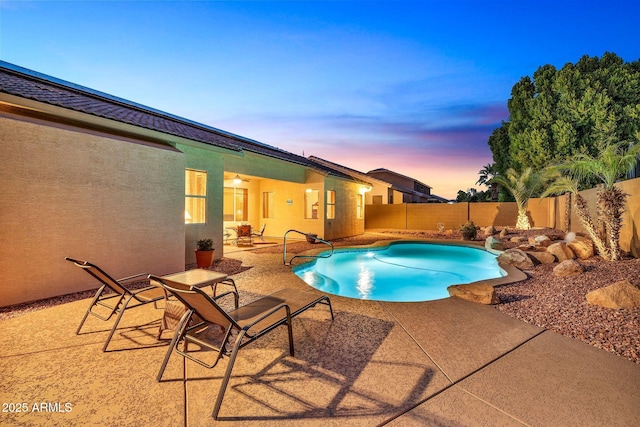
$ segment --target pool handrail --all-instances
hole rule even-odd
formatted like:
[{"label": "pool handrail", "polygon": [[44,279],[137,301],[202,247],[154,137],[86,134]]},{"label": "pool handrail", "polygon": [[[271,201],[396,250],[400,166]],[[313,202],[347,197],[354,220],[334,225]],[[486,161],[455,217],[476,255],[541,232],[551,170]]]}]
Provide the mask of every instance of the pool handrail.
[{"label": "pool handrail", "polygon": [[[328,258],[333,255],[334,251],[334,247],[332,243],[317,237],[317,235],[300,231],[294,229],[290,229],[284,234],[284,238],[283,261],[284,265],[291,266],[292,262],[295,258]],[[319,255],[296,255],[292,257],[288,262],[287,259],[287,236],[290,232],[294,232],[305,236],[309,240],[315,240],[316,242],[320,242],[330,246],[331,250],[329,254]]]}]

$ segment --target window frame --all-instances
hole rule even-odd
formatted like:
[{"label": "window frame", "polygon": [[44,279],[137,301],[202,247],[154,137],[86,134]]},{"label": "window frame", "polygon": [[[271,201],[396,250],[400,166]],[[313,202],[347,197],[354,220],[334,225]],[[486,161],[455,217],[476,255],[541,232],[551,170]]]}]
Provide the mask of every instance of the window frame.
[{"label": "window frame", "polygon": [[[185,210],[184,208],[185,215],[184,220],[185,225],[207,224],[207,202],[208,198],[207,193],[207,171],[190,168],[185,168]],[[200,186],[190,184],[191,179],[188,175],[192,173],[194,174],[193,179],[197,179],[197,174],[201,174],[204,178],[204,183]],[[187,191],[189,187],[193,187],[191,190],[201,187],[203,191],[203,194],[193,193],[188,193]],[[202,203],[199,209],[191,209],[195,206],[189,202],[201,199]]]},{"label": "window frame", "polygon": [[336,191],[330,189],[326,191],[326,200],[325,217],[329,220],[336,219]]}]

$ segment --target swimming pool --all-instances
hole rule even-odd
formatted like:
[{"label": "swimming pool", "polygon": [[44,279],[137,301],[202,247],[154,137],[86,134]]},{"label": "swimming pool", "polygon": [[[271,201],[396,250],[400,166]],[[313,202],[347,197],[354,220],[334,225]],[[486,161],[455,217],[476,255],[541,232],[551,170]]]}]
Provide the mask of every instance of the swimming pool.
[{"label": "swimming pool", "polygon": [[437,244],[422,242],[393,242],[387,246],[372,248],[355,248],[337,251],[331,257],[318,259],[295,267],[292,271],[308,284],[317,289],[331,294],[354,298],[369,300],[404,302],[434,300],[449,297],[447,287],[454,284],[464,284],[506,276],[505,272],[499,267],[496,256],[482,249],[464,246]]}]

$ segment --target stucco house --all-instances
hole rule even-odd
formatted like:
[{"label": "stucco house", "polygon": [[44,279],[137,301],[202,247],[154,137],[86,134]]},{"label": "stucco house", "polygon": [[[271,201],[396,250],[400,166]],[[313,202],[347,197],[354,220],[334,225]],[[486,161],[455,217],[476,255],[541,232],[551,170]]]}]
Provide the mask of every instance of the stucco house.
[{"label": "stucco house", "polygon": [[367,172],[367,175],[371,177],[391,184],[391,188],[401,195],[402,199],[398,201],[395,196],[393,200],[388,202],[389,204],[406,203],[447,203],[449,200],[431,193],[431,187],[418,180],[384,168],[380,168]]},{"label": "stucco house", "polygon": [[143,272],[165,274],[184,270],[186,264],[194,262],[195,241],[202,238],[213,238],[218,259],[223,256],[224,227],[246,222],[257,228],[266,223],[265,235],[282,237],[288,229],[297,229],[331,239],[360,234],[364,231],[364,193],[367,185],[349,175],[278,148],[110,95],[0,61],[0,138],[3,163],[0,173],[0,225],[0,307],[97,287],[87,276],[64,261],[66,255],[95,262],[117,277]]}]

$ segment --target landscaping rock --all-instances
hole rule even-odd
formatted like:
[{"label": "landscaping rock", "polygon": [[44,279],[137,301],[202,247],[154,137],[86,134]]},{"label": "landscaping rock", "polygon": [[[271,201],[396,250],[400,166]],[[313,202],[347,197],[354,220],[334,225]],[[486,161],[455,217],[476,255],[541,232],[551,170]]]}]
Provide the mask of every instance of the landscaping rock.
[{"label": "landscaping rock", "polygon": [[485,243],[485,247],[487,250],[504,251],[504,247],[502,241],[492,236],[490,236],[486,238]]},{"label": "landscaping rock", "polygon": [[515,237],[510,238],[510,241],[514,243],[519,243],[526,242],[528,238],[520,236],[517,236]]},{"label": "landscaping rock", "polygon": [[509,249],[504,252],[497,257],[498,261],[506,264],[511,265],[521,270],[531,269],[534,265],[532,260],[527,256],[525,252],[519,249]]},{"label": "landscaping rock", "polygon": [[553,255],[557,258],[558,262],[563,262],[563,261],[575,259],[576,257],[573,251],[563,242],[557,242],[547,247],[547,251]]},{"label": "landscaping rock", "polygon": [[496,295],[493,286],[487,283],[474,283],[476,284],[454,285],[447,287],[450,296],[461,298],[469,301],[487,305],[496,304],[500,302],[498,297]]},{"label": "landscaping rock", "polygon": [[586,294],[586,299],[590,304],[608,308],[617,309],[623,308],[632,309],[640,306],[640,288],[634,285],[627,280],[623,280],[606,287],[600,288]]},{"label": "landscaping rock", "polygon": [[504,238],[509,232],[507,227],[506,227],[502,229],[499,235],[502,238]]},{"label": "landscaping rock", "polygon": [[582,274],[584,270],[582,266],[577,261],[570,259],[572,260],[566,260],[559,263],[553,270],[553,274],[558,277],[572,276]]},{"label": "landscaping rock", "polygon": [[575,255],[580,259],[586,259],[590,258],[594,256],[594,245],[592,240],[588,238],[580,236],[575,236],[575,238],[566,245],[575,253]]},{"label": "landscaping rock", "polygon": [[[535,245],[543,245],[545,241],[546,242],[551,242],[551,240],[548,236],[544,235],[540,235],[532,237],[531,238],[530,236],[528,240],[530,244]],[[545,245],[548,246],[549,244]]]},{"label": "landscaping rock", "polygon": [[487,237],[488,236],[492,235],[496,233],[496,230],[494,226],[489,226],[485,228],[484,233]]},{"label": "landscaping rock", "polygon": [[556,262],[555,256],[546,251],[526,251],[527,255],[533,259],[534,263],[543,264],[550,264]]}]

